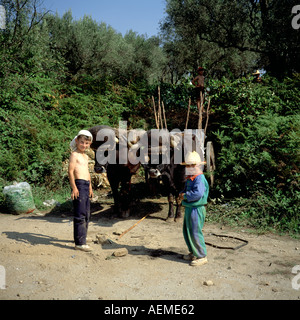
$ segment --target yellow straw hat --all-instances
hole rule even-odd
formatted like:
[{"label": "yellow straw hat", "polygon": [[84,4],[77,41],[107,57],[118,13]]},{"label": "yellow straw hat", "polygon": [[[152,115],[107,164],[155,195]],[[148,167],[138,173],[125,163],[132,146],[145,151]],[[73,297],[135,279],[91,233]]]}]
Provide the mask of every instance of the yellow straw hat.
[{"label": "yellow straw hat", "polygon": [[259,70],[258,70],[254,73],[252,74],[254,75],[260,75],[261,74]]},{"label": "yellow straw hat", "polygon": [[207,163],[205,161],[204,163],[201,159],[200,155],[196,152],[195,151],[193,152],[189,152],[186,157],[185,160],[186,161],[180,164],[185,166],[189,165],[203,165]]}]

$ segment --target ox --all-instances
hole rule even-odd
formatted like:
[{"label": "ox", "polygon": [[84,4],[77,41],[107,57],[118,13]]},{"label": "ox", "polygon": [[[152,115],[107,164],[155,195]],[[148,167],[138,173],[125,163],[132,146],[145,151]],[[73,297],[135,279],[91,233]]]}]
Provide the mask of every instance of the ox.
[{"label": "ox", "polygon": [[136,174],[136,173],[140,167],[141,163],[138,161],[133,164],[128,160],[128,149],[133,144],[127,142],[127,136],[119,130],[117,130],[107,126],[97,126],[89,129],[94,138],[91,147],[95,152],[95,165],[94,169],[96,173],[102,173],[106,171],[113,195],[114,203],[114,212],[118,214],[123,218],[128,218],[130,213],[131,195],[131,181],[132,175]]},{"label": "ox", "polygon": [[[186,178],[186,168],[180,164],[185,160],[185,155],[190,151],[196,151],[200,154],[203,154],[204,135],[202,131],[194,130],[186,130],[184,133],[176,131],[170,133],[166,130],[152,130],[147,132],[148,142],[152,146],[148,150],[148,156],[151,160],[150,163],[143,165],[145,172],[146,180],[153,192],[153,185],[155,185],[157,180],[161,180],[166,188],[168,195],[169,208],[168,215],[168,219],[174,218],[175,222],[182,217],[182,210],[181,201],[179,198],[179,193],[184,189]],[[176,202],[176,211],[174,215],[174,197]]]}]

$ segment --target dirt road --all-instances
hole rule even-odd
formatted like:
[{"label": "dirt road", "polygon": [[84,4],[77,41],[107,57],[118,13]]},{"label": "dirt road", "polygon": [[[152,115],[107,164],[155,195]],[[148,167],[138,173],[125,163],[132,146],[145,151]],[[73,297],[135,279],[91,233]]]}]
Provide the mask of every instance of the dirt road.
[{"label": "dirt road", "polygon": [[[167,204],[145,199],[139,204],[133,217],[128,220],[111,218],[110,204],[102,205],[93,215],[89,230],[89,236],[93,250],[92,254],[75,251],[72,240],[73,234],[72,214],[50,213],[43,216],[16,216],[0,214],[0,265],[3,266],[0,287],[5,285],[5,289],[0,289],[0,299],[27,300],[71,299],[130,300],[175,300],[226,299],[300,299],[300,276],[292,273],[292,269],[300,263],[300,244],[298,240],[271,234],[265,235],[258,235],[253,232],[230,229],[206,223],[204,230],[206,241],[221,246],[239,246],[241,241],[208,235],[212,233],[234,236],[249,241],[248,245],[238,250],[222,250],[208,246],[208,265],[194,268],[182,259],[182,255],[187,253],[182,234],[182,223],[166,222]],[[149,217],[117,242],[118,235],[136,223],[150,207],[153,212]],[[111,243],[101,245],[93,242],[98,234],[105,234]],[[129,253],[123,257],[118,258],[111,256],[117,248],[127,248]]]}]

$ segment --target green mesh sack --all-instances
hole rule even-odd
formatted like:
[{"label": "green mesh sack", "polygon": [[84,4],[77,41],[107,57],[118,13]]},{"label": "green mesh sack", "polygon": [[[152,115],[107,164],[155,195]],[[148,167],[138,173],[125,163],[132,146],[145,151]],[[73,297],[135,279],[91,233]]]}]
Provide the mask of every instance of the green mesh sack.
[{"label": "green mesh sack", "polygon": [[28,183],[24,182],[22,183],[16,184],[9,186],[5,187],[3,191],[5,198],[6,205],[10,213],[18,215],[23,214],[28,214],[34,212],[36,209],[33,198],[30,185]]}]

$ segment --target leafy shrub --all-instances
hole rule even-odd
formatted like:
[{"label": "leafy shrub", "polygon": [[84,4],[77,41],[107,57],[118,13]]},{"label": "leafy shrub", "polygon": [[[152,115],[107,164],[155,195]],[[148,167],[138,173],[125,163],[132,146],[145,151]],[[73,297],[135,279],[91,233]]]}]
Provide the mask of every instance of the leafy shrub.
[{"label": "leafy shrub", "polygon": [[211,82],[213,101],[213,124],[210,134],[213,138],[217,152],[216,188],[212,192],[212,196],[232,198],[239,196],[244,197],[248,207],[246,216],[255,222],[263,221],[262,226],[271,225],[275,226],[279,224],[281,229],[291,229],[299,231],[299,217],[297,211],[299,207],[299,156],[300,130],[299,99],[299,78],[287,79],[281,82],[272,78],[266,78],[263,84],[253,84],[250,79],[241,79],[234,81],[225,80]]}]

